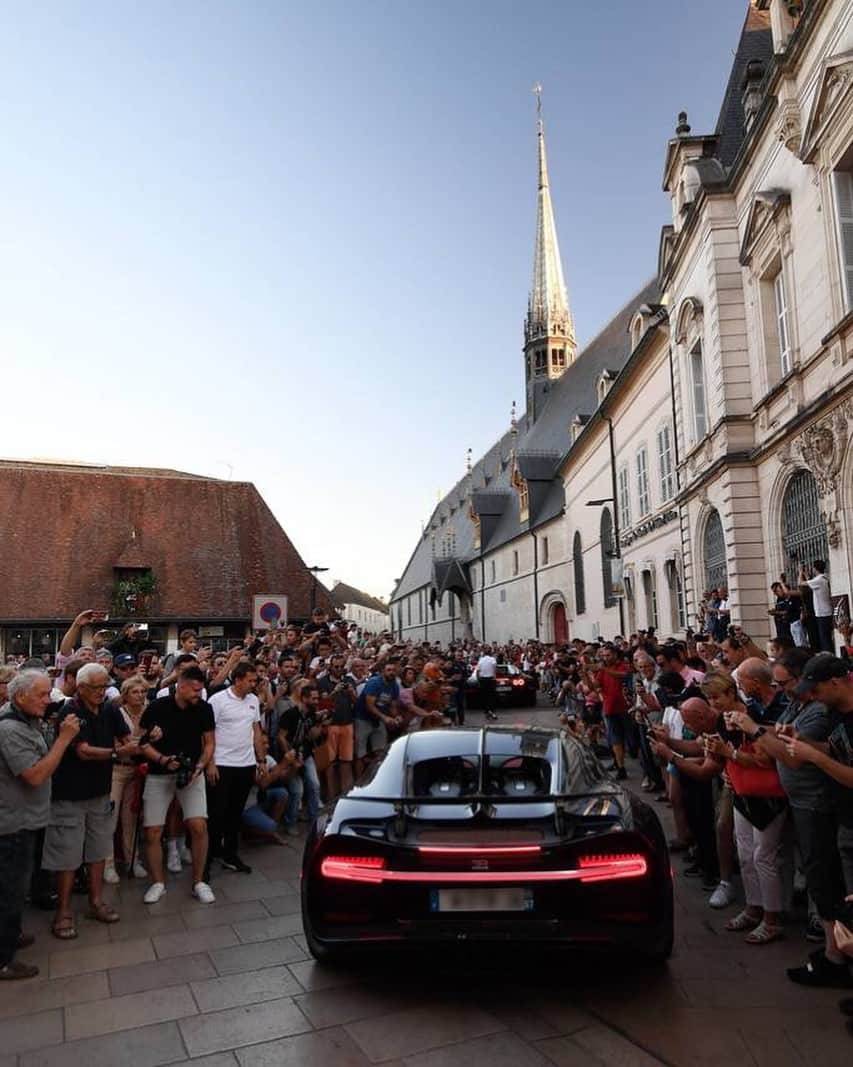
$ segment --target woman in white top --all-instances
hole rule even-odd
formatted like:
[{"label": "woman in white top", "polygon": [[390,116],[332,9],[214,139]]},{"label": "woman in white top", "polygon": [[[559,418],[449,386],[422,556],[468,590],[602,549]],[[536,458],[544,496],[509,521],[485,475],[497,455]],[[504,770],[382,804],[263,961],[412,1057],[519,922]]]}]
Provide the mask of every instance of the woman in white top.
[{"label": "woman in white top", "polygon": [[[122,849],[125,863],[129,869],[133,855],[133,877],[144,878],[148,875],[141,861],[139,849],[134,847],[141,793],[142,778],[138,774],[137,765],[127,759],[113,766],[111,797],[113,808],[113,830],[121,822]],[[131,732],[130,741],[137,744],[141,735],[140,719],[147,705],[147,683],[137,675],[126,679],[122,684],[119,699],[119,708]],[[115,884],[120,881],[113,855],[105,863],[104,882]]]}]

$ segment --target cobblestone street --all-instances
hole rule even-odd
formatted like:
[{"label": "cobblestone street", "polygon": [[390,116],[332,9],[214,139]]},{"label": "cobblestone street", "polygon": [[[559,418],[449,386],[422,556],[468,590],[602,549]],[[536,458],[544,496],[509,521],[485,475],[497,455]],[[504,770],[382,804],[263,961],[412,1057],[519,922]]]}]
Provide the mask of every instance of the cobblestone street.
[{"label": "cobblestone street", "polygon": [[[837,1009],[838,992],[803,990],[786,980],[785,967],[801,962],[809,948],[799,925],[782,942],[755,949],[722,928],[728,913],[710,911],[700,887],[677,877],[676,951],[667,968],[648,970],[619,961],[560,956],[546,962],[515,956],[454,959],[425,965],[419,959],[389,957],[339,970],[321,970],[309,959],[301,933],[298,887],[300,841],[292,847],[246,849],[252,875],[220,874],[215,878],[216,905],[203,907],[189,896],[188,874],[171,880],[164,900],[148,909],[141,902],[142,886],[126,881],[113,895],[122,920],[112,928],[81,920],[79,940],[64,945],[49,936],[47,914],[29,912],[25,928],[37,934],[36,946],[21,957],[39,964],[43,978],[3,989],[0,999],[0,1067],[105,1067],[116,1064],[151,1067],[190,1060],[205,1067],[308,1067],[364,1067],[376,1063],[422,1067],[516,1067],[590,1065],[725,1064],[729,1067],[796,1064],[849,1065],[852,1048]],[[504,715],[504,720],[554,722],[552,708]]]}]

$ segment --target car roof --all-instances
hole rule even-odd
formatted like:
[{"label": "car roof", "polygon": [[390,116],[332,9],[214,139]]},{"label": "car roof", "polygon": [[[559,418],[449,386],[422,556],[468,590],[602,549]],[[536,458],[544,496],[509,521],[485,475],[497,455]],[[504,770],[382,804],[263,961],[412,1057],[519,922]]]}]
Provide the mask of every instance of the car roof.
[{"label": "car roof", "polygon": [[545,757],[549,747],[560,738],[560,730],[550,728],[519,726],[486,726],[479,729],[469,728],[442,729],[417,731],[395,742],[394,746],[401,745],[405,750],[405,761],[411,764],[426,760],[461,754],[475,754],[482,751],[488,754],[512,754],[525,755],[538,754]]}]

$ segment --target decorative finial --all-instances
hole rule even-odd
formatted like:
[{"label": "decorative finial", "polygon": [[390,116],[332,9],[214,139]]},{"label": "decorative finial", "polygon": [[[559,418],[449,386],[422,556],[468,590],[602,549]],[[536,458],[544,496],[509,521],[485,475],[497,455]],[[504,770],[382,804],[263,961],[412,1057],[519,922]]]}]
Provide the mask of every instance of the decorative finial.
[{"label": "decorative finial", "polygon": [[513,436],[517,438],[518,432],[517,420],[516,413],[516,403],[514,399],[511,406],[511,422],[510,431]]},{"label": "decorative finial", "polygon": [[532,89],[537,98],[537,118],[541,121],[542,104],[541,97],[542,91],[542,87],[540,83],[535,83]]},{"label": "decorative finial", "polygon": [[691,128],[687,121],[687,111],[681,111],[678,116],[678,122],[675,133],[679,136],[685,136],[691,132]]},{"label": "decorative finial", "polygon": [[466,455],[466,474],[470,475],[472,471],[472,451],[471,447],[468,447]]}]

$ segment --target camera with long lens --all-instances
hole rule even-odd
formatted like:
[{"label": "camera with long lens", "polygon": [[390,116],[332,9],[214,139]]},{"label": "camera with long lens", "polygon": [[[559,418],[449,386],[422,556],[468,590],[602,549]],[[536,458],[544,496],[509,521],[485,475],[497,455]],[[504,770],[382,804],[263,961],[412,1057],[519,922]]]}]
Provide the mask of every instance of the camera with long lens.
[{"label": "camera with long lens", "polygon": [[179,766],[176,772],[176,783],[178,789],[183,789],[188,785],[193,775],[195,768],[195,761],[192,757],[182,754],[178,754],[169,758],[173,761],[178,762]]}]

